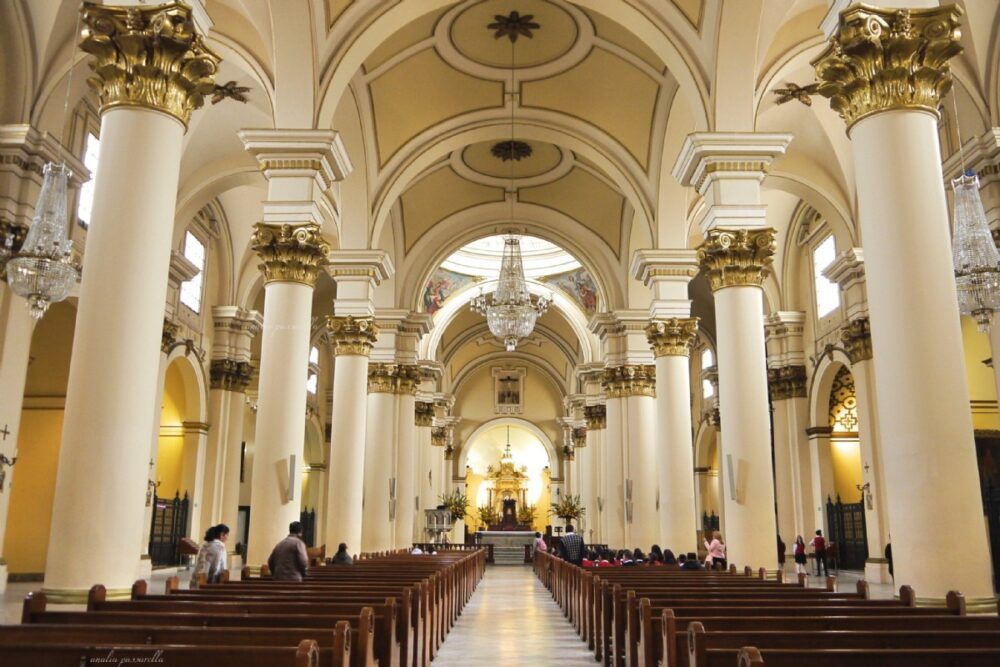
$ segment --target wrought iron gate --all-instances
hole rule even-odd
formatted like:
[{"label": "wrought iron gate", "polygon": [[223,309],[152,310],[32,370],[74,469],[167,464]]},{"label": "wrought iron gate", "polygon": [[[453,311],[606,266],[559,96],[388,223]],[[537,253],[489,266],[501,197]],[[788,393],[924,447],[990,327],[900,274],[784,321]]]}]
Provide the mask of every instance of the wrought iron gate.
[{"label": "wrought iron gate", "polygon": [[180,539],[186,535],[189,502],[187,494],[181,499],[178,492],[173,499],[154,497],[149,546],[149,554],[153,566],[168,566],[181,564],[181,557],[179,549]]},{"label": "wrought iron gate", "polygon": [[828,497],[827,505],[828,539],[836,548],[837,569],[864,570],[868,554],[864,500],[857,503],[842,503],[838,495],[835,503]]}]

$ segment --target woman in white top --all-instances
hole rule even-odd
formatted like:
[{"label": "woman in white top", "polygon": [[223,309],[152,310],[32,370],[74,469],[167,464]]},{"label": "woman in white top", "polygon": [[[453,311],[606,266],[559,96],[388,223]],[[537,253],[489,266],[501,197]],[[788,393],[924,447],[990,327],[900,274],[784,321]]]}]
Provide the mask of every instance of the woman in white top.
[{"label": "woman in white top", "polygon": [[191,577],[190,588],[197,588],[199,577],[204,574],[206,583],[216,583],[220,580],[222,573],[226,568],[226,549],[225,544],[228,539],[230,528],[223,523],[208,529],[204,537],[204,541],[199,550]]}]

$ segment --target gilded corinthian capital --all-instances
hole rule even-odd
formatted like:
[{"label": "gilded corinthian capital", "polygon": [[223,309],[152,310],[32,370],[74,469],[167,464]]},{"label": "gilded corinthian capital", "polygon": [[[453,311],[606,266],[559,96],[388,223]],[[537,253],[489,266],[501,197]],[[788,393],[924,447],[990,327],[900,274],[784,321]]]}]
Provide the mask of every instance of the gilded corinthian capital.
[{"label": "gilded corinthian capital", "polygon": [[375,341],[379,331],[372,318],[356,318],[352,316],[337,317],[329,316],[326,321],[327,334],[334,344],[335,356],[346,355],[368,356]]},{"label": "gilded corinthian capital", "polygon": [[605,393],[608,398],[624,398],[634,396],[646,396],[655,397],[655,365],[624,365],[605,369],[602,383],[605,389]]},{"label": "gilded corinthian capital", "polygon": [[767,369],[768,383],[772,401],[785,400],[791,398],[806,397],[806,382],[807,376],[805,367],[800,365],[791,365],[778,368]]},{"label": "gilded corinthian capital", "polygon": [[204,104],[204,95],[212,93],[220,58],[207,47],[195,29],[191,8],[182,3],[174,3],[148,7],[134,6],[116,6],[85,3],[82,12],[82,40],[79,47],[95,57],[90,64],[93,74],[87,81],[100,98],[102,112],[118,106],[144,107],[168,114],[186,125],[192,112]]},{"label": "gilded corinthian capital", "polygon": [[256,223],[251,240],[251,248],[262,260],[260,268],[265,277],[265,284],[273,282],[283,282],[296,283],[314,287],[321,267],[326,263],[330,248],[321,235],[319,226],[315,224],[308,224],[297,226]]},{"label": "gilded corinthian capital", "polygon": [[948,60],[961,52],[959,21],[963,9],[954,5],[923,9],[884,9],[861,4],[841,12],[838,28],[828,47],[813,63],[820,83],[818,93],[830,99],[831,107],[841,115],[848,127],[870,115],[894,109],[920,109],[936,115],[941,98],[951,87],[953,81]]},{"label": "gilded corinthian capital", "polygon": [[727,287],[738,286],[762,286],[764,279],[768,276],[776,249],[775,230],[771,228],[741,229],[716,229],[708,230],[705,242],[698,248],[697,257],[701,266],[707,273],[711,288],[714,291]]},{"label": "gilded corinthian capital", "polygon": [[224,358],[212,360],[210,367],[210,388],[241,393],[245,391],[251,380],[253,373],[253,367],[249,361],[238,361]]},{"label": "gilded corinthian capital", "polygon": [[434,409],[434,404],[430,402],[416,401],[415,404],[415,426],[422,427],[433,427]]},{"label": "gilded corinthian capital", "polygon": [[606,409],[605,405],[585,405],[584,412],[588,430],[601,430],[606,428]]},{"label": "gilded corinthian capital", "polygon": [[866,316],[851,321],[844,325],[840,333],[842,343],[852,363],[856,363],[872,359],[873,355],[869,320]]},{"label": "gilded corinthian capital", "polygon": [[663,320],[653,320],[645,329],[647,338],[656,357],[669,356],[689,356],[691,347],[697,339],[698,325],[699,319],[695,318],[671,318]]}]

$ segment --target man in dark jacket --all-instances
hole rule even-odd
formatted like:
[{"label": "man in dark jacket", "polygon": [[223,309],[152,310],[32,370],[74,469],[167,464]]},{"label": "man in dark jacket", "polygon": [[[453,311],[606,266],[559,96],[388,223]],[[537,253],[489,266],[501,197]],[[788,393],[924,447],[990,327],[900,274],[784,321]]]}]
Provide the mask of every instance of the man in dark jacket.
[{"label": "man in dark jacket", "polygon": [[305,543],[302,538],[303,529],[301,522],[295,521],[289,525],[289,535],[278,543],[274,548],[268,560],[268,566],[271,572],[273,581],[302,581],[307,571],[308,565],[308,557]]}]

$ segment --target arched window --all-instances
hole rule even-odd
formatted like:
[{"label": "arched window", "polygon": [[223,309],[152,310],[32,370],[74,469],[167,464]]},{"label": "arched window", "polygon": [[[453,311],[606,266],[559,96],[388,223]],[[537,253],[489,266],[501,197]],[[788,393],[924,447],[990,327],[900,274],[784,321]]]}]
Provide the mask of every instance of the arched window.
[{"label": "arched window", "polygon": [[180,298],[181,303],[196,313],[200,313],[204,283],[204,275],[206,267],[206,248],[204,243],[196,236],[188,230],[185,235],[183,255],[199,269],[198,274],[181,285]]},{"label": "arched window", "polygon": [[318,365],[319,361],[319,349],[315,346],[311,348],[309,356],[309,363]]},{"label": "arched window", "polygon": [[703,370],[714,366],[714,355],[712,349],[707,346],[702,353],[701,358],[701,367]]},{"label": "arched window", "polygon": [[829,314],[837,308],[840,304],[839,286],[824,276],[823,271],[834,262],[836,255],[836,247],[833,235],[827,237],[813,249],[813,261],[817,310],[817,316],[821,318]]},{"label": "arched window", "polygon": [[707,379],[703,379],[703,398],[711,398],[714,394],[714,388],[712,382]]},{"label": "arched window", "polygon": [[83,158],[84,164],[91,174],[91,178],[81,186],[79,193],[77,211],[78,223],[85,228],[89,227],[93,202],[95,177],[99,160],[100,140],[94,133],[88,132],[85,143]]}]

